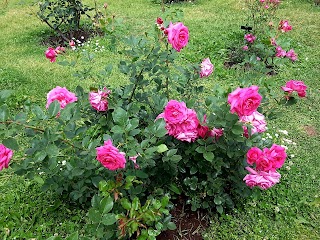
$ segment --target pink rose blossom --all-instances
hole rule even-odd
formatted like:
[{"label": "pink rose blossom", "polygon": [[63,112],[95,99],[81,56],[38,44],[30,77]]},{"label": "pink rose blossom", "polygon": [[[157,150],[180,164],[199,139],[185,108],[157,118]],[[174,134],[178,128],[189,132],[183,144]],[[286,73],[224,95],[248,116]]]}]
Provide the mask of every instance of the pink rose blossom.
[{"label": "pink rose blossom", "polygon": [[165,121],[171,124],[174,124],[181,123],[187,119],[188,115],[188,109],[185,104],[184,102],[179,102],[175,100],[170,100],[166,106],[164,112],[164,117]]},{"label": "pink rose blossom", "polygon": [[285,32],[291,31],[292,30],[292,26],[290,26],[287,20],[281,20],[279,24],[279,28],[278,29],[282,32],[284,33]]},{"label": "pink rose blossom", "polygon": [[214,67],[209,58],[205,58],[202,62],[201,65],[201,69],[200,76],[201,78],[210,76],[212,73],[214,69]]},{"label": "pink rose blossom", "polygon": [[[250,115],[248,116],[241,116],[240,118],[240,122],[242,122],[246,124],[250,124],[252,126],[250,135],[252,135],[256,133],[261,133],[266,131],[266,123],[264,115],[260,113],[257,110]],[[248,139],[249,135],[247,126],[243,126],[244,132],[244,134]]]},{"label": "pink rose blossom", "polygon": [[0,144],[0,171],[4,168],[8,168],[9,164],[10,161],[13,155],[13,151],[10,149],[6,147],[2,144]]},{"label": "pink rose blossom", "polygon": [[51,90],[47,95],[47,101],[46,108],[49,108],[49,106],[53,101],[57,100],[60,104],[60,108],[63,109],[65,108],[67,104],[77,101],[77,98],[74,93],[68,91],[65,87],[61,88],[62,87],[58,86],[57,87]]},{"label": "pink rose blossom", "polygon": [[224,132],[224,129],[222,128],[213,128],[210,133],[209,136],[213,137],[217,140],[216,141],[222,136],[223,136]]},{"label": "pink rose blossom", "polygon": [[183,25],[184,24],[180,22],[173,24],[170,21],[169,27],[165,29],[165,31],[168,36],[168,41],[176,51],[180,52],[181,49],[185,47],[188,43],[189,37],[189,32],[187,27]]},{"label": "pink rose blossom", "polygon": [[50,62],[55,62],[56,60],[57,54],[55,50],[56,49],[49,47],[51,48],[49,48],[45,51],[45,55],[47,59],[50,59]]},{"label": "pink rose blossom", "polygon": [[134,163],[134,167],[135,169],[139,169],[139,165],[137,163],[137,159],[139,155],[138,153],[138,155],[130,157],[129,156],[129,160],[130,160]]},{"label": "pink rose blossom", "polygon": [[266,156],[264,150],[263,152],[263,156],[258,159],[257,158],[256,165],[256,169],[261,171],[265,171],[274,170],[273,166],[273,162],[272,159],[271,159]]},{"label": "pink rose blossom", "polygon": [[286,53],[286,57],[292,60],[292,61],[296,61],[298,58],[297,59],[297,54],[295,53],[293,49],[291,49]]},{"label": "pink rose blossom", "polygon": [[252,34],[246,34],[244,37],[249,43],[253,43],[256,39],[256,37]]},{"label": "pink rose blossom", "polygon": [[256,147],[253,147],[249,149],[249,152],[248,150],[246,157],[247,155],[247,163],[250,165],[252,165],[258,161],[258,159],[262,158],[263,156],[263,151],[260,149]]},{"label": "pink rose blossom", "polygon": [[[263,151],[265,158],[267,158],[271,163],[272,161],[272,167],[271,169],[277,169],[282,167],[284,163],[287,156],[285,149],[285,148],[276,144],[273,144],[271,148],[270,149],[266,148]],[[269,170],[270,169],[265,169],[265,170]]]},{"label": "pink rose blossom", "polygon": [[297,92],[299,97],[305,97],[306,95],[306,91],[307,87],[304,83],[303,81],[291,80],[287,82],[286,85],[281,87],[283,91],[288,92],[290,96],[294,90],[295,91]]},{"label": "pink rose blossom", "polygon": [[61,53],[65,52],[65,48],[60,46],[58,46],[55,50],[55,51],[57,54],[61,54]]},{"label": "pink rose blossom", "polygon": [[276,57],[280,57],[279,58],[287,56],[286,55],[286,51],[284,50],[279,46],[277,46],[276,49]]},{"label": "pink rose blossom", "polygon": [[265,9],[269,9],[269,5],[265,5],[264,9],[265,7]]},{"label": "pink rose blossom", "polygon": [[269,172],[263,171],[258,171],[258,172],[251,168],[250,167],[246,167],[246,170],[250,171],[248,172],[250,173],[246,175],[243,180],[245,181],[246,185],[252,188],[256,186],[263,190],[265,190],[273,186],[277,183],[279,183],[281,175],[278,172],[274,171],[267,171]]},{"label": "pink rose blossom", "polygon": [[97,91],[99,92],[90,92],[89,95],[89,101],[92,107],[98,111],[104,111],[108,110],[108,103],[107,99],[109,94],[110,94],[110,90],[107,90],[105,87],[103,91],[99,90]]},{"label": "pink rose blossom", "polygon": [[260,104],[262,99],[262,96],[258,93],[259,87],[254,85],[248,88],[238,88],[234,91],[228,95],[228,103],[230,104],[231,110],[230,108],[231,113],[237,113],[239,117],[251,115],[252,113],[256,111]]},{"label": "pink rose blossom", "polygon": [[248,49],[248,46],[246,45],[241,48],[245,51],[249,50]]},{"label": "pink rose blossom", "polygon": [[109,139],[109,140],[104,142],[104,145],[96,148],[97,154],[97,155],[96,159],[106,168],[107,168],[112,171],[125,168],[126,161],[125,157],[125,153],[121,152],[120,153],[118,149],[112,145],[112,141]]}]

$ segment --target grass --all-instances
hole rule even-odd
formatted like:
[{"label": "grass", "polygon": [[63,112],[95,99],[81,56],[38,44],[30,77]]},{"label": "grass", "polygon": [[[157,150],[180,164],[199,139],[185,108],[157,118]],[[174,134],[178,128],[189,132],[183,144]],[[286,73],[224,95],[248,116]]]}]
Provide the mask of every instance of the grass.
[{"label": "grass", "polygon": [[[205,235],[205,239],[320,239],[320,206],[311,203],[320,196],[319,162],[320,156],[319,146],[320,134],[320,84],[319,80],[320,66],[320,21],[319,17],[320,8],[313,5],[312,1],[292,0],[283,2],[279,15],[284,19],[288,19],[294,28],[288,34],[293,40],[294,49],[299,55],[299,61],[288,66],[270,80],[282,85],[289,79],[303,80],[308,86],[308,97],[289,107],[279,106],[278,110],[284,114],[279,119],[268,122],[269,130],[286,129],[289,133],[288,138],[296,142],[298,146],[289,148],[289,155],[294,154],[281,171],[282,176],[281,183],[275,187],[243,202],[234,210],[226,214],[212,218],[212,223]],[[80,84],[85,88],[97,84],[93,78],[81,81],[73,77],[74,69],[51,63],[44,58],[45,46],[40,44],[48,28],[35,17],[36,7],[30,4],[34,1],[9,0],[6,6],[0,1],[0,89],[15,89],[15,96],[12,103],[18,109],[20,102],[28,100],[45,104],[47,92],[57,85],[64,86],[71,90]],[[14,175],[10,169],[0,173],[0,239],[42,239],[53,235],[66,236],[77,230],[82,231],[85,223],[85,212],[63,203],[57,202],[53,194],[41,192],[38,184]],[[196,4],[175,4],[184,11],[184,22],[190,29],[190,43],[185,51],[181,52],[181,57],[195,62],[209,56],[216,68],[214,76],[209,78],[210,84],[217,82],[221,84],[237,86],[240,74],[234,70],[224,69],[223,64],[228,43],[241,33],[239,29],[244,17],[243,3],[235,0],[198,0]],[[148,0],[109,0],[109,7],[116,15],[123,18],[130,31],[140,33],[149,28],[161,12],[160,6]],[[121,57],[109,51],[96,53],[94,61],[90,63],[96,70]],[[107,80],[110,85],[120,84],[127,81],[122,75],[116,72]],[[70,53],[67,57],[72,59],[77,57],[77,53]],[[87,66],[79,64],[78,70]],[[13,161],[19,161],[19,156],[15,156]],[[102,45],[105,40],[97,38]]]}]

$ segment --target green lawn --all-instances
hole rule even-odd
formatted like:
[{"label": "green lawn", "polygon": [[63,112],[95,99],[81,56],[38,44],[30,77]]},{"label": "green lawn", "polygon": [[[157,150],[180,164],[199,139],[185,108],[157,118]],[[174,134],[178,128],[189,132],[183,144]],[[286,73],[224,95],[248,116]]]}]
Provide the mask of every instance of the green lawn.
[{"label": "green lawn", "polygon": [[[296,145],[290,146],[287,154],[291,156],[280,171],[282,175],[281,183],[269,190],[262,192],[259,197],[247,199],[228,214],[212,217],[211,225],[204,236],[209,239],[320,239],[320,177],[320,151],[319,147],[320,137],[320,15],[320,7],[313,6],[313,1],[292,0],[283,2],[278,17],[289,20],[294,29],[287,35],[293,39],[292,44],[300,60],[284,68],[275,76],[268,78],[268,81],[275,81],[280,86],[290,79],[302,80],[309,86],[307,97],[291,107],[279,106],[278,110],[284,114],[279,119],[268,122],[268,127],[275,132],[279,129],[288,131],[289,135],[285,137],[294,141]],[[20,103],[28,99],[33,102],[39,102],[45,105],[47,92],[58,85],[72,90],[78,85],[87,88],[99,84],[93,79],[80,80],[73,77],[74,69],[51,63],[43,56],[47,46],[41,45],[42,40],[49,29],[36,18],[37,6],[33,5],[33,0],[9,0],[7,5],[1,0],[0,5],[0,89],[15,89],[15,96],[10,104],[18,109]],[[63,203],[55,201],[55,196],[49,192],[41,192],[38,184],[14,175],[10,169],[0,172],[0,239],[43,239],[54,235],[65,236],[77,230],[82,231],[86,220],[85,211]],[[181,58],[196,62],[209,56],[216,69],[213,77],[208,78],[208,85],[216,83],[237,86],[241,73],[222,67],[226,56],[226,49],[235,38],[241,34],[240,26],[244,19],[244,2],[232,0],[198,0],[195,5],[190,3],[174,5],[184,11],[184,24],[190,28],[190,42],[186,50],[181,52]],[[153,27],[156,17],[161,14],[161,7],[150,0],[108,0],[109,7],[116,16],[124,19],[124,23],[129,26],[126,31],[141,33]],[[96,70],[120,58],[119,56],[109,51],[96,52],[94,61],[90,63]],[[111,86],[127,81],[120,73],[115,72],[109,80]],[[91,50],[97,39],[102,46],[105,40],[98,38],[92,40]],[[67,58],[74,59],[78,53],[68,53]],[[17,153],[12,161],[18,161],[21,157]],[[76,69],[83,69],[86,65],[79,65]],[[102,5],[104,1],[98,1]]]}]

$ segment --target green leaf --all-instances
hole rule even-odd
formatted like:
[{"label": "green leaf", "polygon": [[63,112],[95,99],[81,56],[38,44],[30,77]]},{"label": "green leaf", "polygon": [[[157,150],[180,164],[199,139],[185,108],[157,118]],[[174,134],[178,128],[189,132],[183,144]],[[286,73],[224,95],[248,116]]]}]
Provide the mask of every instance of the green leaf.
[{"label": "green leaf", "polygon": [[137,197],[135,197],[132,202],[132,209],[136,211],[138,210],[140,203],[139,198]]},{"label": "green leaf", "polygon": [[4,90],[0,91],[0,103],[4,102],[6,100],[12,95],[13,91],[14,90]]},{"label": "green leaf", "polygon": [[114,122],[118,123],[119,125],[123,126],[127,123],[128,119],[128,115],[126,111],[123,109],[119,107],[120,108],[115,109],[113,113],[112,114],[112,115]]},{"label": "green leaf", "polygon": [[4,139],[2,142],[6,147],[12,149],[10,150],[14,150],[18,151],[19,149],[19,147],[17,141],[13,138],[9,137],[11,138]]},{"label": "green leaf", "polygon": [[56,100],[54,101],[49,105],[48,112],[50,118],[52,117],[56,117],[60,110],[60,103]]},{"label": "green leaf", "polygon": [[124,198],[121,199],[121,204],[124,209],[129,210],[131,209],[131,204],[128,199]]},{"label": "green leaf", "polygon": [[208,161],[211,162],[214,160],[214,154],[211,152],[207,152],[203,153],[204,158]]},{"label": "green leaf", "polygon": [[102,213],[106,213],[111,212],[109,211],[113,208],[114,202],[113,204],[113,199],[110,197],[107,197],[103,198],[100,202],[100,208],[102,212]]},{"label": "green leaf", "polygon": [[79,235],[77,230],[76,232],[75,232],[68,236],[65,240],[78,240],[79,239]]},{"label": "green leaf", "polygon": [[103,216],[102,221],[101,221],[103,225],[109,226],[114,224],[117,220],[115,216],[115,214],[107,214]]},{"label": "green leaf", "polygon": [[242,135],[244,131],[243,130],[242,126],[238,125],[234,125],[232,128],[232,130],[231,130],[233,134],[240,135]]},{"label": "green leaf", "polygon": [[214,199],[214,203],[217,205],[221,205],[222,204],[222,200],[223,200],[220,196],[216,196]]},{"label": "green leaf", "polygon": [[37,118],[41,120],[45,119],[45,115],[41,108],[40,107],[36,105],[37,106],[33,106],[32,108],[32,112],[36,115]]},{"label": "green leaf", "polygon": [[6,121],[9,117],[9,111],[7,105],[3,105],[2,107],[1,105],[0,112],[0,121]]},{"label": "green leaf", "polygon": [[157,147],[157,151],[158,153],[162,153],[168,150],[168,147],[164,144],[162,144]]},{"label": "green leaf", "polygon": [[176,228],[176,226],[174,222],[169,222],[167,225],[168,229],[171,230],[175,230]]},{"label": "green leaf", "polygon": [[181,189],[178,188],[177,185],[172,183],[173,184],[170,184],[168,188],[175,193],[179,195],[181,194]]},{"label": "green leaf", "polygon": [[221,205],[217,205],[219,206],[216,206],[216,208],[218,212],[218,213],[222,214],[223,212],[223,207]]},{"label": "green leaf", "polygon": [[41,185],[45,184],[44,183],[44,180],[39,176],[35,176],[33,179],[33,180]]},{"label": "green leaf", "polygon": [[101,215],[99,211],[95,209],[91,208],[90,210],[89,208],[88,215],[89,219],[94,223],[99,223],[101,220]]}]

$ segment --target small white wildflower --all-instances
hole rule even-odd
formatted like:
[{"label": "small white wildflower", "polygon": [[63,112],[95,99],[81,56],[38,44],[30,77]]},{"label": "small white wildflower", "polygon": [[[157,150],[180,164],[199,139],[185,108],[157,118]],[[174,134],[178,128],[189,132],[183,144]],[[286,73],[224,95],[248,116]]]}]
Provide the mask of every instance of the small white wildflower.
[{"label": "small white wildflower", "polygon": [[66,165],[66,161],[64,159],[61,163],[63,166]]},{"label": "small white wildflower", "polygon": [[60,168],[60,172],[61,171],[64,169]]},{"label": "small white wildflower", "polygon": [[263,141],[267,140],[265,139],[267,138],[262,138]]},{"label": "small white wildflower", "polygon": [[276,133],[275,136],[277,139],[279,136],[279,134]]},{"label": "small white wildflower", "polygon": [[79,40],[77,40],[75,41],[79,44],[83,43]]},{"label": "small white wildflower", "polygon": [[81,39],[84,39],[84,36],[81,36]]},{"label": "small white wildflower", "polygon": [[43,175],[45,173],[43,172],[39,172],[39,175]]},{"label": "small white wildflower", "polygon": [[291,154],[290,157],[293,158],[296,156],[293,154]]},{"label": "small white wildflower", "polygon": [[286,130],[279,130],[277,131],[286,135],[288,135],[288,131]]},{"label": "small white wildflower", "polygon": [[284,145],[279,145],[282,147],[286,150],[288,149],[288,147]]},{"label": "small white wildflower", "polygon": [[295,164],[291,161],[288,162],[289,166],[293,166],[291,165]]},{"label": "small white wildflower", "polygon": [[293,145],[297,145],[297,143],[293,142],[292,143]]},{"label": "small white wildflower", "polygon": [[285,170],[289,170],[288,171],[292,168],[289,166],[284,167],[287,169]]},{"label": "small white wildflower", "polygon": [[276,214],[277,213],[280,211],[279,207],[276,206],[274,210],[275,210]]}]

